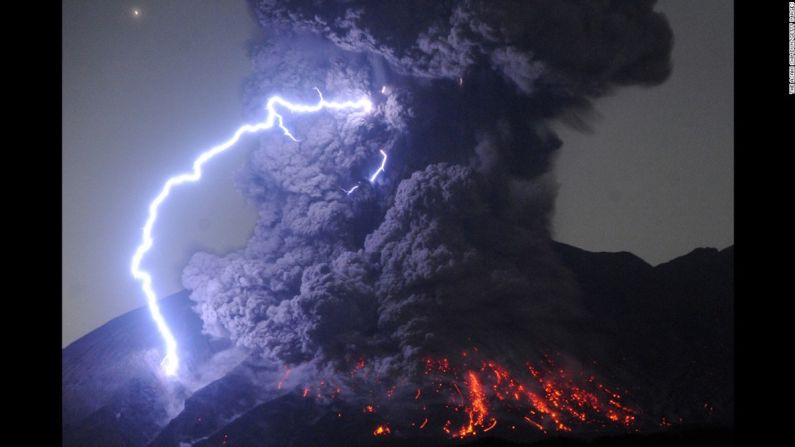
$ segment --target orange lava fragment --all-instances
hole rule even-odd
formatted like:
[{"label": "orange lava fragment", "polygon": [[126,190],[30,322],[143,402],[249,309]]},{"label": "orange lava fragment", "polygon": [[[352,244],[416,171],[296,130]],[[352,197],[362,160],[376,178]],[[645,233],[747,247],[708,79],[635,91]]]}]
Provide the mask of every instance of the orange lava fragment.
[{"label": "orange lava fragment", "polygon": [[288,377],[291,371],[290,367],[289,369],[288,367],[285,372],[279,381],[277,385],[277,389],[280,390],[282,389],[285,381]]},{"label": "orange lava fragment", "polygon": [[382,436],[387,435],[391,433],[391,430],[389,426],[385,425],[380,425],[376,427],[376,428],[373,432],[374,437],[375,436]]},{"label": "orange lava fragment", "polygon": [[540,430],[543,432],[546,432],[542,425],[526,416],[523,418],[528,422],[535,426]]}]

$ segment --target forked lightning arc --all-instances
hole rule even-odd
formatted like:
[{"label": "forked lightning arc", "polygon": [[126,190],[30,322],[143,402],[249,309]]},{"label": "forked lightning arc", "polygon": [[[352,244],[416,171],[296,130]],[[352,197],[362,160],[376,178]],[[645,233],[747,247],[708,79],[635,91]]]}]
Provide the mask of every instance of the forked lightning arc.
[{"label": "forked lightning arc", "polygon": [[[355,101],[326,101],[319,89],[315,88],[320,98],[316,104],[292,103],[279,96],[269,97],[265,107],[267,114],[264,120],[255,124],[247,124],[240,127],[230,139],[201,153],[194,162],[192,171],[174,176],[168,179],[158,194],[150,204],[148,210],[148,217],[142,231],[142,238],[132,258],[131,271],[134,278],[139,281],[152,317],[165,343],[166,353],[161,365],[166,375],[175,376],[179,368],[179,359],[176,339],[162,315],[152,283],[152,275],[141,268],[141,262],[154,243],[152,231],[157,219],[159,207],[164,203],[173,188],[184,183],[194,183],[201,179],[203,165],[219,154],[233,147],[244,134],[255,133],[278,126],[287,137],[294,141],[298,141],[284,124],[283,116],[275,109],[279,107],[293,113],[314,113],[325,109],[369,112],[373,106],[369,98],[363,97]],[[369,179],[372,184],[383,171],[387,158],[386,152],[380,150],[383,158],[379,168]]]}]

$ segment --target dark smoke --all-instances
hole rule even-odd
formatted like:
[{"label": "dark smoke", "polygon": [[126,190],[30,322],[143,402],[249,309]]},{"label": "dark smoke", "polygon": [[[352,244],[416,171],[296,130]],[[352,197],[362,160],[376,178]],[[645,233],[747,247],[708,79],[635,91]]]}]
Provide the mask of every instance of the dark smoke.
[{"label": "dark smoke", "polygon": [[[239,179],[239,189],[259,208],[259,222],[246,248],[222,257],[197,252],[182,276],[208,333],[230,339],[262,357],[294,366],[308,362],[322,369],[349,371],[358,359],[366,357],[368,367],[387,377],[415,375],[422,356],[455,352],[474,346],[509,363],[520,362],[546,349],[575,350],[568,329],[584,316],[571,280],[550,249],[549,217],[554,207],[555,183],[550,173],[551,161],[562,143],[548,126],[550,120],[570,115],[586,117],[592,100],[622,85],[657,85],[671,72],[672,33],[665,17],[654,11],[654,0],[600,1],[442,1],[406,0],[366,1],[258,0],[250,3],[267,37],[251,51],[254,72],[246,85],[248,110],[257,118],[266,97],[273,94],[313,101],[313,86],[335,99],[369,94],[378,107],[364,118],[327,113],[287,120],[300,144],[272,133],[264,135]],[[365,180],[378,164],[381,147],[391,155],[385,172],[372,187]],[[361,187],[348,197],[341,190],[359,182]]]}]

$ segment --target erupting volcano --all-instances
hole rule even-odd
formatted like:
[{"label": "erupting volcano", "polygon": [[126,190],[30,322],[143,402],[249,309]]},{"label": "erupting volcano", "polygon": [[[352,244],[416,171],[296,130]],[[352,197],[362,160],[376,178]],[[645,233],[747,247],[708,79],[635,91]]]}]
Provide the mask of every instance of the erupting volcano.
[{"label": "erupting volcano", "polygon": [[[245,83],[245,109],[256,123],[266,102],[271,113],[261,128],[281,127],[283,132],[256,133],[257,144],[236,176],[236,188],[257,211],[257,224],[244,247],[225,253],[195,252],[181,274],[184,291],[157,302],[147,269],[139,272],[155,315],[169,323],[169,378],[158,372],[165,351],[141,310],[120,317],[64,349],[64,434],[66,446],[123,445],[129,446],[459,445],[497,439],[528,443],[549,438],[642,434],[694,426],[733,426],[733,250],[700,249],[655,268],[629,253],[593,253],[555,242],[550,224],[557,187],[551,167],[563,143],[551,124],[562,121],[588,129],[594,101],[624,86],[656,86],[671,75],[673,36],[666,17],[655,9],[655,1],[498,0],[372,1],[249,0],[251,11],[266,35],[249,48],[253,72]],[[139,252],[145,252],[157,237],[151,216]],[[337,104],[309,94],[315,89],[357,102]],[[355,109],[360,113],[291,113],[302,110]],[[226,151],[248,127],[212,151]],[[282,98],[276,115],[267,99],[278,93]],[[168,183],[155,205],[162,203],[170,190]],[[200,180],[200,163],[188,180]]]}]

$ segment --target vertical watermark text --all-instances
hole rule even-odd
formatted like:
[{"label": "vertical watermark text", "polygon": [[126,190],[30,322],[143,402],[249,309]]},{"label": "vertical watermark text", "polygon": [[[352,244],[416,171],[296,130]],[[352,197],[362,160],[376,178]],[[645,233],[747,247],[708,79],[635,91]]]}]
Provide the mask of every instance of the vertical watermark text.
[{"label": "vertical watermark text", "polygon": [[788,65],[789,73],[789,95],[795,95],[795,1],[789,1],[789,19],[788,23],[789,29],[789,67]]}]

